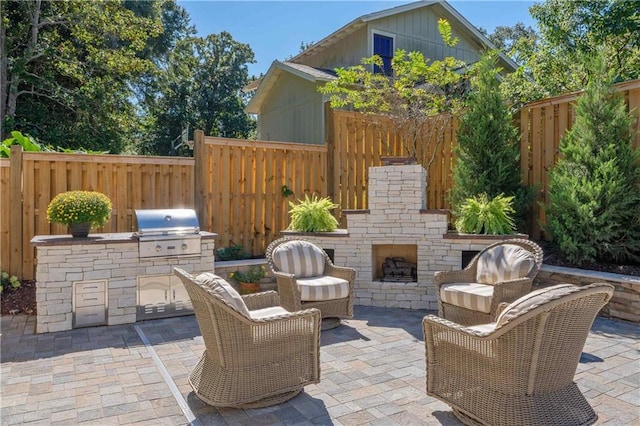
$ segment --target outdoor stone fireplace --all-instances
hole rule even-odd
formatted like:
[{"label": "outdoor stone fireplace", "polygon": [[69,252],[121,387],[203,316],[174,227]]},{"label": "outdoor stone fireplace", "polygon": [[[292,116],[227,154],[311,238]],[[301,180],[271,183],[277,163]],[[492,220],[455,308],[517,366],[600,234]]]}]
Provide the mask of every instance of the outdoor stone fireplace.
[{"label": "outdoor stone fireplace", "polygon": [[[373,306],[437,310],[437,300],[433,279],[435,271],[461,269],[464,253],[479,251],[496,241],[501,240],[504,236],[459,235],[448,231],[448,210],[428,210],[426,204],[426,170],[420,165],[390,165],[369,168],[369,180],[368,191],[369,209],[345,211],[347,218],[347,228],[332,233],[304,234],[305,238],[328,250],[333,250],[334,261],[337,265],[353,267],[357,272],[355,286],[355,304]],[[383,265],[387,258],[404,258],[404,262],[415,263],[415,278],[410,280],[388,280],[383,278]]]}]

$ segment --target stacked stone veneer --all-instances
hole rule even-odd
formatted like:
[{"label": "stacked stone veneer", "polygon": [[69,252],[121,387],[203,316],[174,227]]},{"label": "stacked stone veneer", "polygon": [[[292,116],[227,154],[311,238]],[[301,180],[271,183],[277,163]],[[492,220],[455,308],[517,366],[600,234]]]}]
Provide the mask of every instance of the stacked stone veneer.
[{"label": "stacked stone veneer", "polygon": [[604,315],[637,323],[640,323],[640,277],[563,267],[548,265],[543,265],[536,277],[534,281],[534,286],[538,288],[563,283],[569,283],[582,286],[597,282],[604,282],[614,285],[615,289],[612,298],[602,311]]},{"label": "stacked stone veneer", "polygon": [[214,270],[215,233],[202,238],[201,256],[181,256],[158,258],[138,259],[138,241],[129,233],[119,234],[91,234],[89,238],[78,239],[67,236],[38,236],[31,240],[37,251],[36,285],[37,315],[36,333],[41,333],[68,330],[72,329],[73,307],[73,286],[75,282],[94,280],[107,280],[108,309],[107,316],[108,326],[136,322],[138,292],[137,277],[149,275],[171,275],[173,266],[195,273]]},{"label": "stacked stone veneer", "polygon": [[[334,264],[356,268],[357,273],[355,287],[355,304],[373,306],[437,310],[437,299],[433,278],[435,271],[461,269],[462,251],[478,251],[502,238],[487,236],[461,236],[447,233],[447,210],[426,210],[426,171],[419,165],[369,167],[368,198],[368,210],[356,211],[347,211],[347,230],[333,233],[315,234],[304,234],[304,237],[326,249],[334,250]],[[378,282],[374,276],[376,267],[373,263],[373,245],[415,245],[417,253],[417,282]]]}]

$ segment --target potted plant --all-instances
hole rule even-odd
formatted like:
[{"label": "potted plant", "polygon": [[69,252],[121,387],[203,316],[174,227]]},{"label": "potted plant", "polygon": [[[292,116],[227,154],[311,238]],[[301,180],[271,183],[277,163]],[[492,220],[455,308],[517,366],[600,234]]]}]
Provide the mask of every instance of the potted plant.
[{"label": "potted plant", "polygon": [[47,218],[50,223],[57,223],[69,226],[70,234],[75,237],[87,237],[90,229],[93,227],[99,227],[105,224],[110,217],[112,208],[111,200],[105,195],[99,192],[91,191],[68,191],[56,195],[51,201],[47,209]]},{"label": "potted plant", "polygon": [[513,215],[515,212],[512,205],[514,197],[501,194],[488,201],[488,195],[484,193],[477,196],[466,199],[462,204],[460,210],[460,215],[455,223],[456,228],[458,232],[472,234],[514,234],[515,226]]},{"label": "potted plant", "polygon": [[267,275],[263,266],[254,265],[249,267],[247,270],[236,270],[230,274],[230,278],[239,283],[240,287],[240,294],[247,294],[254,293],[259,291],[259,282]]},{"label": "potted plant", "polygon": [[305,200],[298,200],[298,203],[288,202],[291,208],[289,212],[291,215],[291,222],[288,229],[299,232],[331,232],[336,230],[338,226],[338,220],[332,215],[331,210],[339,206],[332,202],[329,197],[319,198],[315,195],[311,198],[305,194]]}]

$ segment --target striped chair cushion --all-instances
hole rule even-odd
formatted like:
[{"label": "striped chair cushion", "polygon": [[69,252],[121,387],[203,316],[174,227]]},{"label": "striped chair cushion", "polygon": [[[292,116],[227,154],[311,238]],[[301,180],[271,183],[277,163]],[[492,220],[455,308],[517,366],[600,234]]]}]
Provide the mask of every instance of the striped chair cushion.
[{"label": "striped chair cushion", "polygon": [[500,282],[523,278],[531,271],[535,264],[533,254],[524,248],[513,244],[502,244],[487,250],[480,257],[477,264],[476,281],[483,284],[493,284]]},{"label": "striped chair cushion", "polygon": [[296,280],[296,281],[301,293],[301,301],[319,301],[345,298],[349,296],[349,282],[343,279],[331,276],[319,276],[321,277],[301,278]]},{"label": "striped chair cushion", "polygon": [[247,317],[250,317],[250,313],[240,294],[224,279],[212,273],[202,273],[195,278],[195,282],[208,292],[212,294],[215,294],[220,296],[239,312]]},{"label": "striped chair cushion", "polygon": [[249,311],[250,317],[253,319],[265,319],[274,317],[288,314],[290,312],[280,306],[272,306],[268,307]]},{"label": "striped chair cushion", "polygon": [[273,251],[272,258],[273,262],[280,272],[292,274],[297,278],[303,278],[320,276],[324,273],[325,261],[324,251],[312,243],[305,241],[290,241],[280,245]]},{"label": "striped chair cushion", "polygon": [[442,302],[472,310],[486,313],[490,313],[491,303],[494,287],[490,285],[475,283],[452,283],[442,285],[440,289],[440,297]]},{"label": "striped chair cushion", "polygon": [[525,312],[546,302],[558,296],[566,293],[568,289],[572,289],[576,287],[575,285],[563,283],[533,291],[523,296],[509,304],[501,313],[496,320],[497,326],[500,327],[505,325]]}]

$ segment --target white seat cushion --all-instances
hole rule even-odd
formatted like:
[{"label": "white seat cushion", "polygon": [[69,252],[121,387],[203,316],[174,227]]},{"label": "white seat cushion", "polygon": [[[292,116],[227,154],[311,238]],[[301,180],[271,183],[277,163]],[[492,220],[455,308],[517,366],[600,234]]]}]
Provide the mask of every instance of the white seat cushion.
[{"label": "white seat cushion", "polygon": [[440,297],[442,302],[472,310],[486,313],[490,313],[491,303],[494,287],[495,286],[477,283],[451,283],[440,286]]},{"label": "white seat cushion", "polygon": [[318,276],[320,277],[302,278],[296,279],[296,281],[301,293],[301,301],[319,301],[345,298],[349,296],[349,282],[343,279],[331,276]]},{"label": "white seat cushion", "polygon": [[566,293],[567,289],[572,289],[577,286],[570,284],[558,284],[553,286],[548,287],[533,291],[523,296],[509,304],[500,314],[496,320],[497,326],[500,327],[505,325],[525,312],[546,302],[558,296]]},{"label": "white seat cushion", "polygon": [[210,293],[218,295],[233,307],[239,312],[247,317],[250,317],[250,313],[240,294],[224,279],[212,273],[202,273],[195,278],[195,282]]},{"label": "white seat cushion", "polygon": [[249,311],[250,317],[254,319],[264,319],[281,315],[287,314],[290,312],[280,306],[273,306],[270,307],[259,309]]},{"label": "white seat cushion", "polygon": [[534,257],[532,253],[524,248],[514,244],[503,244],[491,248],[484,252],[478,259],[476,277],[476,282],[484,284],[493,284],[500,282],[523,278],[531,271],[535,264]]},{"label": "white seat cushion", "polygon": [[292,240],[284,243],[275,248],[272,254],[272,258],[273,262],[280,272],[292,274],[297,278],[305,278],[319,276],[324,273],[325,261],[325,255],[323,250],[310,242],[298,240]]}]

